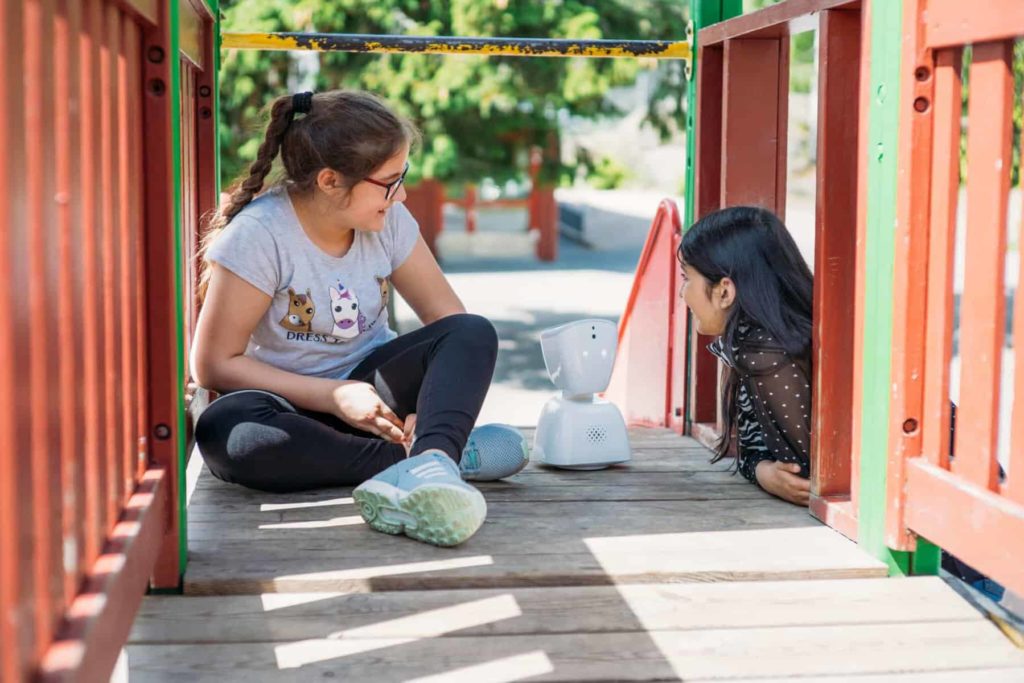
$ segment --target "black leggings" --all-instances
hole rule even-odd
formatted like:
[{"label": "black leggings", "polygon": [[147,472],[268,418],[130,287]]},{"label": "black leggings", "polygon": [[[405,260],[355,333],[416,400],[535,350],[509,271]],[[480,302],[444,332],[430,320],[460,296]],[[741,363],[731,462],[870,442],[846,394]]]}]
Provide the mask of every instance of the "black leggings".
[{"label": "black leggings", "polygon": [[[348,425],[334,415],[294,408],[284,399],[268,392],[251,390],[229,393],[211,403],[196,422],[196,441],[209,470],[219,479],[259,490],[285,492],[358,484],[406,457],[405,448]],[[411,455],[438,448],[458,461],[481,407],[493,375],[497,351],[497,335],[491,323],[483,317],[462,313],[442,319],[382,345],[354,369],[349,378],[373,384],[383,401],[404,420],[411,412],[417,414],[416,439]]]}]

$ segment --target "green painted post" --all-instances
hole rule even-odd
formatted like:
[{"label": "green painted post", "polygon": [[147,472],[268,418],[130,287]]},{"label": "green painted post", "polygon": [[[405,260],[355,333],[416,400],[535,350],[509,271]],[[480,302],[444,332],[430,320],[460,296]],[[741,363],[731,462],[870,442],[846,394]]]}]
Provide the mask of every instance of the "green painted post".
[{"label": "green painted post", "polygon": [[220,82],[219,75],[221,63],[221,45],[222,41],[221,30],[221,14],[219,10],[219,0],[205,0],[212,12],[214,18],[213,27],[213,71],[212,78],[213,84],[212,89],[214,132],[213,139],[216,146],[214,160],[214,176],[216,184],[215,196],[219,206],[219,198],[221,189],[220,176],[221,157],[219,143],[219,124],[220,120],[219,109],[219,86]]},{"label": "green painted post", "polygon": [[[182,193],[182,167],[180,151],[181,147],[181,102],[180,39],[180,8],[178,2],[170,2],[169,6],[171,59],[170,68],[171,77],[170,90],[171,102],[173,177],[174,245],[173,261],[174,283],[174,318],[176,345],[176,377],[181,377],[184,366],[184,298],[182,277],[183,237],[181,205]],[[186,446],[184,438],[179,438],[179,450],[177,456],[177,491],[179,518],[179,572],[184,575],[188,555],[186,499]],[[183,387],[178,387],[176,434],[185,435],[185,412]]]},{"label": "green painted post", "polygon": [[[175,302],[174,321],[176,332],[176,376],[182,377],[182,368],[186,367],[185,350],[185,319],[187,308],[184,297],[183,267],[184,239],[181,206],[183,184],[181,154],[174,154],[173,182],[175,246],[174,251],[174,276]],[[171,62],[172,150],[181,150],[181,91],[180,32],[180,12],[179,3],[173,2],[168,4],[171,32],[170,41],[172,58]],[[184,439],[179,439],[178,466],[179,544],[179,565],[183,577],[187,563],[188,550],[186,492],[187,444]],[[219,120],[219,67],[220,25],[219,0],[205,0],[214,18],[214,58],[213,117],[215,122]],[[183,387],[179,387],[178,408],[176,419],[178,434],[184,435],[186,428],[186,415]],[[216,157],[214,177],[217,178],[219,195],[219,148]],[[218,137],[215,133],[215,144]]]},{"label": "green painted post", "polygon": [[698,32],[704,27],[742,14],[742,0],[690,0],[690,14],[693,32],[691,66],[691,75],[688,82],[686,128],[686,155],[685,186],[683,214],[683,227],[687,230],[694,221],[694,189],[696,131],[695,122],[697,91],[696,85]]},{"label": "green painted post", "polygon": [[[743,14],[742,0],[690,0],[690,15],[693,34],[691,46],[691,67],[687,91],[685,184],[684,193],[684,204],[682,212],[682,229],[687,231],[694,221],[695,198],[694,194],[696,133],[695,120],[697,100],[698,35],[701,28]],[[692,335],[686,334],[685,358],[691,358]],[[685,376],[685,387],[689,387],[692,380],[692,369],[687,361]],[[686,415],[686,430],[689,434],[689,407],[684,411]]]},{"label": "green painted post", "polygon": [[863,381],[858,521],[858,542],[863,548],[889,565],[891,573],[906,574],[910,569],[910,554],[891,550],[885,546],[885,525],[887,502],[887,474],[891,373],[891,352],[893,340],[893,309],[891,295],[894,267],[900,79],[903,0],[871,3],[871,57],[868,162],[866,237],[865,320],[863,331]]},{"label": "green painted post", "polygon": [[917,548],[911,555],[911,573],[915,575],[938,575],[941,564],[941,549],[935,545],[920,536],[917,540]]}]

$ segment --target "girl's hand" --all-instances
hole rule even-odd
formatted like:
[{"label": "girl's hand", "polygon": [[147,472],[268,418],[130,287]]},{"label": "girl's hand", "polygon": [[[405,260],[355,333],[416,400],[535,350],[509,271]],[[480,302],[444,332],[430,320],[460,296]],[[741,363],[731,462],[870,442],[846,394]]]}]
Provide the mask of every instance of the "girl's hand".
[{"label": "girl's hand", "polygon": [[404,436],[404,426],[402,421],[382,400],[372,385],[364,382],[348,381],[340,384],[333,389],[332,396],[333,413],[346,423],[361,430],[372,433],[386,440],[396,443],[402,443]]},{"label": "girl's hand", "polygon": [[775,496],[797,505],[805,506],[809,505],[810,482],[799,475],[800,465],[796,463],[786,463],[768,460],[764,460],[758,463],[755,472],[757,480],[763,489]]},{"label": "girl's hand", "polygon": [[410,454],[415,434],[416,418],[416,414],[415,413],[407,415],[404,425],[403,444],[406,448],[407,456]]}]

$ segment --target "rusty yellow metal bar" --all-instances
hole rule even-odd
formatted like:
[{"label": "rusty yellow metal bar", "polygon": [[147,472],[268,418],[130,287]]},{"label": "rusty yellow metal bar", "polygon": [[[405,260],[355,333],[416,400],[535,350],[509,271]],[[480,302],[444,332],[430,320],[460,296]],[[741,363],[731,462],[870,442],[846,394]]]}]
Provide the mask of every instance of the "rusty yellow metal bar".
[{"label": "rusty yellow metal bar", "polygon": [[641,58],[691,60],[691,47],[688,41],[592,40],[537,39],[531,38],[472,38],[439,36],[433,37],[349,34],[302,33],[223,33],[222,47],[227,49],[335,51],[343,52],[540,57]]}]

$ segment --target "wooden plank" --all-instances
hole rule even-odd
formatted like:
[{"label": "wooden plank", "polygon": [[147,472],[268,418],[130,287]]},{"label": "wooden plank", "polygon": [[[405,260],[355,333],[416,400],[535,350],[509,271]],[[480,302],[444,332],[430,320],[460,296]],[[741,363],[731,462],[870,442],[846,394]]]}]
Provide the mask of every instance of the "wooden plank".
[{"label": "wooden plank", "polygon": [[[952,352],[954,310],[953,277],[955,260],[957,207],[959,198],[961,118],[962,114],[961,52],[957,49],[936,51],[934,58],[934,80],[933,117],[934,127],[931,178],[931,201],[929,237],[926,350],[922,415],[922,455],[934,465],[947,469],[949,464],[951,411],[949,399],[950,363]],[[921,70],[920,75],[927,77],[927,73]]]},{"label": "wooden plank", "polygon": [[405,538],[385,537],[357,524],[336,527],[334,536],[307,540],[302,532],[256,544],[249,540],[193,540],[185,583],[186,593],[203,595],[272,592],[342,591],[369,592],[397,590],[569,585],[606,585],[614,583],[698,582],[843,578],[885,576],[885,565],[863,554],[854,544],[825,527],[782,528],[781,521],[761,518],[744,529],[702,531],[691,524],[689,531],[662,532],[633,529],[634,535],[606,534],[607,522],[581,521],[585,532],[572,534],[538,525],[529,539],[510,536],[526,525],[522,519],[512,517],[489,520],[482,531],[465,544],[451,550],[415,543]]},{"label": "wooden plank", "polygon": [[918,624],[762,628],[615,634],[566,634],[484,637],[325,639],[309,640],[272,647],[265,643],[239,644],[128,646],[134,677],[144,680],[181,677],[199,681],[234,677],[249,681],[314,680],[333,674],[347,680],[410,680],[416,677],[445,676],[444,680],[493,680],[499,670],[503,681],[531,677],[530,681],[723,679],[754,676],[822,675],[954,670],[968,668],[1024,666],[1024,654],[1017,651],[987,622],[938,622],[924,629]]},{"label": "wooden plank", "polygon": [[479,636],[746,628],[850,624],[917,623],[984,620],[984,616],[936,577],[886,580],[867,579],[699,584],[658,584],[607,586],[392,592],[375,594],[313,593],[277,596],[268,594],[215,597],[150,596],[144,600],[129,639],[129,643],[276,642],[321,638],[343,629],[347,637],[423,638],[436,629],[436,623],[461,614],[498,611],[513,602],[519,614],[516,618],[482,621],[459,630],[459,636]]},{"label": "wooden plank", "polygon": [[[895,680],[901,683],[961,683],[966,680],[975,683],[1017,683],[1024,678],[1024,668],[975,669],[971,668],[946,671],[932,671],[925,673],[894,672],[879,674],[799,677],[799,683],[890,683]],[[792,678],[744,678],[744,683],[794,683]],[[693,679],[693,683],[706,683],[709,679]]]},{"label": "wooden plank", "polygon": [[976,485],[995,491],[998,485],[997,448],[1002,348],[1005,334],[1005,303],[1004,282],[1007,239],[1007,215],[1010,174],[1013,88],[1012,59],[1012,42],[975,45],[970,71],[971,97],[969,104],[967,153],[968,197],[964,288],[961,305],[961,334],[962,380],[956,439],[956,457],[951,466],[953,471]]},{"label": "wooden plank", "polygon": [[912,503],[907,507],[906,520],[908,527],[928,539],[932,539],[953,554],[1018,594],[1024,593],[1024,569],[1020,561],[1020,539],[1024,538],[1024,507],[1009,500],[981,486],[967,482],[950,472],[917,459],[908,464],[908,499]]},{"label": "wooden plank", "polygon": [[698,37],[701,44],[708,46],[721,43],[736,38],[778,38],[816,28],[810,15],[832,9],[847,8],[856,8],[860,6],[860,0],[788,0],[788,1],[709,26],[700,30]]},{"label": "wooden plank", "polygon": [[965,13],[962,0],[929,0],[927,12],[925,18],[927,25],[927,47],[934,48],[956,46],[1008,39],[1024,36],[1024,5],[1017,0],[989,0]]},{"label": "wooden plank", "polygon": [[818,149],[815,245],[814,330],[813,334],[814,406],[811,450],[812,493],[819,496],[849,495],[852,460],[850,418],[853,413],[853,348],[847,341],[856,335],[853,308],[830,305],[833,301],[851,301],[855,299],[857,195],[848,188],[857,186],[858,137],[857,112],[860,60],[860,12],[826,11],[820,15],[819,44],[819,66]]},{"label": "wooden plank", "polygon": [[[562,470],[531,464],[521,472],[500,482],[480,484],[483,489],[501,489],[515,485],[537,484],[542,483],[553,485],[563,484],[568,485],[635,484],[665,482],[665,476],[670,477],[669,481],[688,481],[712,483],[747,482],[740,477],[733,477],[730,472],[734,464],[731,459],[712,464],[708,462],[706,455],[695,459],[687,459],[674,452],[669,451],[657,463],[638,465],[634,462],[597,471],[580,471]],[[213,489],[250,491],[237,485],[227,484],[211,476],[204,476],[198,482],[197,491]]]},{"label": "wooden plank", "polygon": [[[768,500],[768,494],[737,476],[736,483],[687,485],[656,483],[648,485],[582,485],[569,487],[545,484],[509,486],[482,489],[488,504],[504,503],[583,502],[680,501],[733,501]],[[258,521],[262,523],[273,521],[267,513],[261,511],[261,504],[254,499],[243,502],[236,498],[234,502],[206,503],[193,502],[188,509],[189,523],[211,521],[223,518],[235,524],[245,521]],[[330,496],[324,496],[322,500],[346,500],[351,496],[350,489],[333,489]],[[283,521],[284,515],[279,512],[277,521]]]},{"label": "wooden plank", "polygon": [[[568,548],[581,543],[582,539],[597,535],[626,535],[634,533],[667,533],[761,528],[768,524],[784,527],[817,525],[804,509],[762,496],[746,500],[739,506],[734,499],[715,501],[680,500],[632,501],[503,502],[490,505],[484,527],[467,546],[479,553],[483,547],[500,553],[502,543],[512,543],[524,553],[531,548],[544,548],[532,552],[554,552],[560,542]],[[189,530],[193,548],[201,548],[213,543],[237,540],[258,544],[301,539],[305,543],[338,541],[348,545],[347,552],[356,552],[355,544],[366,542],[366,551],[371,554],[377,549],[392,547],[413,553],[404,537],[382,538],[363,524],[344,521],[328,524],[329,520],[359,518],[354,505],[345,509],[300,508],[267,514],[264,522],[253,521],[251,516],[242,516],[236,524],[233,517],[207,522],[190,522]]]}]

